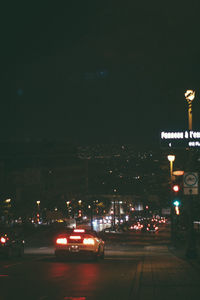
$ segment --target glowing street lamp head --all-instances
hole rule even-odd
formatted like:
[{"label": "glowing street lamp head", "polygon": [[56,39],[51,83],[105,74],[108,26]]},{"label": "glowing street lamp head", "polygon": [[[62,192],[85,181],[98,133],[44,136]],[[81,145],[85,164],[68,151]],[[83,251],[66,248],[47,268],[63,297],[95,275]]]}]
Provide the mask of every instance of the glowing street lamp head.
[{"label": "glowing street lamp head", "polygon": [[191,90],[187,90],[185,93],[185,97],[187,101],[193,101],[195,97],[195,91]]},{"label": "glowing street lamp head", "polygon": [[174,162],[175,160],[175,155],[168,155],[167,157],[170,162]]},{"label": "glowing street lamp head", "polygon": [[11,199],[6,199],[5,201],[6,203],[10,203],[11,201]]}]

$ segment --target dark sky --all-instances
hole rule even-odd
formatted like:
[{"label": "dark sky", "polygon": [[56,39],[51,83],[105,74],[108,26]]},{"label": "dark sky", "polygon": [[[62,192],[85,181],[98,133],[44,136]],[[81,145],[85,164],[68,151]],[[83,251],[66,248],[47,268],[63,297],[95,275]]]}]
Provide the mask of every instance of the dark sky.
[{"label": "dark sky", "polygon": [[76,1],[67,1],[62,5],[54,1],[54,5],[46,1],[28,1],[24,2],[12,1],[1,7],[1,105],[0,135],[1,139],[20,138],[62,138],[71,140],[77,143],[102,143],[115,142],[132,143],[145,141],[149,142],[157,142],[159,130],[176,130],[187,129],[187,103],[183,96],[186,89],[196,89],[196,96],[193,106],[193,128],[200,130],[200,12],[198,2],[170,1],[82,1]]}]

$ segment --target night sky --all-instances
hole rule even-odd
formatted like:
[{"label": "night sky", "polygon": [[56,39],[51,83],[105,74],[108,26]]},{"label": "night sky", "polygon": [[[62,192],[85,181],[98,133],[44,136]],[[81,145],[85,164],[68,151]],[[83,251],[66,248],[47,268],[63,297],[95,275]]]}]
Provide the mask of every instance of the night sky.
[{"label": "night sky", "polygon": [[198,2],[170,1],[96,1],[63,1],[64,5],[54,1],[54,5],[46,1],[10,1],[1,7],[1,62],[0,139],[20,139],[29,138],[66,139],[79,144],[104,143],[158,143],[159,130],[178,130],[187,129],[187,103],[183,95],[187,89],[195,89],[196,95],[193,105],[193,128],[200,131],[200,9]]}]

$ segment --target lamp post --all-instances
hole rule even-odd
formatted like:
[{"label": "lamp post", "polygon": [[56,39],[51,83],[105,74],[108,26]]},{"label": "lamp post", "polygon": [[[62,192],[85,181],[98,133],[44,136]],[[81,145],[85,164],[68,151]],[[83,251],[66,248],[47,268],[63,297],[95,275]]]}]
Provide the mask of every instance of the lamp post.
[{"label": "lamp post", "polygon": [[93,203],[90,204],[92,205],[88,205],[88,209],[90,210],[90,224],[92,232],[93,230]]},{"label": "lamp post", "polygon": [[40,201],[38,201],[40,200],[36,201],[38,207],[38,211],[40,207]]},{"label": "lamp post", "polygon": [[173,163],[175,160],[175,155],[168,155],[167,157],[170,163],[170,182],[172,185],[173,177]]},{"label": "lamp post", "polygon": [[[196,239],[194,227],[193,212],[193,201],[194,201],[192,193],[192,191],[186,201],[187,204],[188,220],[187,241],[186,253],[185,254],[187,258],[195,258],[198,256],[197,253]],[[192,101],[194,100],[195,96],[195,91],[191,90],[187,90],[185,93],[185,97],[188,103],[188,128],[190,132],[192,129]],[[192,167],[192,150],[188,148],[189,156],[187,166],[188,171],[190,171]]]},{"label": "lamp post", "polygon": [[113,227],[115,232],[116,226],[116,194],[117,190],[115,189],[113,190],[115,194],[114,195],[114,202],[113,213],[114,211],[113,218]]},{"label": "lamp post", "polygon": [[192,101],[194,100],[195,96],[195,91],[191,90],[187,90],[185,93],[185,97],[188,103],[188,123],[189,131],[192,130]]},{"label": "lamp post", "polygon": [[4,210],[5,208],[4,212],[4,214],[6,210],[7,211],[6,215],[7,213],[7,219],[10,223],[11,215],[11,199],[9,198],[5,200],[4,203],[5,203]]},{"label": "lamp post", "polygon": [[174,211],[172,206],[173,198],[172,200],[173,194],[172,188],[173,180],[173,164],[175,160],[175,155],[169,155],[167,156],[169,163],[170,161],[170,185],[171,201],[171,240],[173,244],[175,240],[175,238],[174,217]]}]

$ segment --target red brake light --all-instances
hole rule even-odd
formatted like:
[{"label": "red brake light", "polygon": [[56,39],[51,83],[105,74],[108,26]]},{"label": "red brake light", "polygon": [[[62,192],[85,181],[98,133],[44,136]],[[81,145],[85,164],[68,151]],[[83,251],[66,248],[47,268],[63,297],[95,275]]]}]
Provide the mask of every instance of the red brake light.
[{"label": "red brake light", "polygon": [[70,239],[77,240],[81,239],[81,236],[73,236],[73,235],[68,238]]},{"label": "red brake light", "polygon": [[67,245],[67,239],[65,238],[57,238],[56,243],[56,244],[61,245]]},{"label": "red brake light", "polygon": [[94,239],[92,238],[86,238],[83,240],[83,244],[86,245],[94,245]]},{"label": "red brake light", "polygon": [[85,229],[74,229],[73,231],[77,233],[84,233],[85,231]]},{"label": "red brake light", "polygon": [[0,240],[2,244],[6,243],[6,238],[2,237],[1,236]]}]

